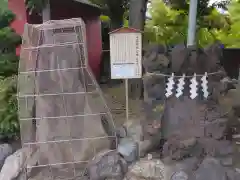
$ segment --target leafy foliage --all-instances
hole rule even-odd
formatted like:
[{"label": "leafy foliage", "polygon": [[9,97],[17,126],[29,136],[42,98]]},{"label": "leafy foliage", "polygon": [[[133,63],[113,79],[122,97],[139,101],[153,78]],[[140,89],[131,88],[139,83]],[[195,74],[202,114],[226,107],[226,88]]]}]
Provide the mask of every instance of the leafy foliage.
[{"label": "leafy foliage", "polygon": [[[110,24],[111,29],[115,29],[121,27],[123,23],[123,19],[126,14],[127,11],[128,13],[129,5],[129,1],[131,0],[88,0],[91,2],[99,6],[105,16],[104,18],[106,18],[107,15],[109,17],[111,21]],[[42,10],[45,6],[48,1],[49,0],[26,0],[26,5],[29,10],[30,10],[30,14],[32,12],[41,13]]]},{"label": "leafy foliage", "polygon": [[14,16],[10,11],[6,10],[5,11],[1,11],[0,14],[0,24],[4,24],[5,23],[5,27],[0,27],[0,76],[5,77],[7,77],[12,76],[12,75],[17,73],[18,59],[18,58],[15,53],[16,48],[21,42],[21,37],[16,34],[10,27],[7,26],[10,24],[6,24],[6,22],[10,22],[9,23],[13,20]]},{"label": "leafy foliage", "polygon": [[231,0],[233,1],[229,4],[228,9],[229,19],[231,20],[231,24],[229,28],[221,29],[220,30],[215,32],[216,37],[222,41],[225,45],[226,47],[233,48],[239,48],[240,46],[240,1],[238,0]]},{"label": "leafy foliage", "polygon": [[[146,38],[152,42],[156,42],[161,43],[173,45],[180,43],[187,40],[188,16],[188,11],[189,6],[187,1],[177,1],[173,0],[167,3],[162,1],[156,0],[152,0],[150,7],[150,11],[151,19],[146,22],[146,26],[145,30]],[[205,46],[210,44],[217,40],[216,32],[220,29],[228,29],[230,25],[230,21],[228,16],[219,13],[215,7],[216,5],[208,7],[208,2],[203,0],[199,2],[199,7],[197,21],[197,31],[196,36],[197,44],[201,46]]]},{"label": "leafy foliage", "polygon": [[129,6],[129,2],[130,0],[93,0],[89,0],[93,3],[96,4],[102,8],[103,14],[109,17],[110,21],[110,27],[112,30],[118,28],[122,26],[124,22],[124,20],[128,14]]},{"label": "leafy foliage", "polygon": [[19,132],[19,127],[17,109],[16,87],[17,82],[16,80],[16,76],[10,76],[12,77],[4,78],[0,78],[0,139],[4,139],[6,138],[10,139],[18,136]]},{"label": "leafy foliage", "polygon": [[0,76],[4,77],[8,77],[12,75],[17,73],[18,63],[18,58],[15,54],[15,52],[16,46],[20,44],[21,42],[21,37],[16,34],[12,29],[8,27],[5,27],[0,29]]},{"label": "leafy foliage", "polygon": [[34,11],[38,13],[40,13],[45,6],[48,1],[49,0],[26,0],[26,4],[27,8],[31,11],[30,12]]},{"label": "leafy foliage", "polygon": [[16,86],[17,85],[16,76],[18,68],[18,58],[16,55],[16,48],[21,42],[21,37],[16,34],[10,27],[8,27],[14,18],[14,14],[7,9],[1,8],[0,11],[0,139],[5,138],[12,138],[17,136],[19,132],[19,128],[17,110]]},{"label": "leafy foliage", "polygon": [[[227,7],[231,0],[227,0],[215,1],[214,3],[210,4],[210,0],[198,0],[198,13],[197,11],[198,17],[207,16],[205,15],[210,15],[212,10],[216,7],[218,8],[227,9]],[[175,0],[165,0],[164,2],[171,7],[176,10],[182,10],[188,13],[189,11],[189,4],[190,0],[181,0],[183,1]]]},{"label": "leafy foliage", "polygon": [[148,20],[146,23],[145,34],[145,38],[153,42],[155,42],[167,44],[174,44],[179,42],[186,38],[187,26],[187,16],[185,16],[185,12],[183,11],[178,11],[174,10],[167,6],[161,1],[153,0],[151,4],[149,12],[151,16],[151,20]]},{"label": "leafy foliage", "polygon": [[3,28],[9,25],[10,23],[14,18],[15,17],[14,14],[9,11],[5,11],[7,10],[3,11],[4,10],[1,11],[0,12],[1,16],[0,17],[0,28]]},{"label": "leafy foliage", "polygon": [[117,14],[123,15],[122,14],[128,10],[129,6],[129,1],[131,0],[114,0],[116,1],[108,0],[89,0],[93,3],[96,4],[101,7],[104,11],[104,14],[109,16],[114,14],[118,15]]}]

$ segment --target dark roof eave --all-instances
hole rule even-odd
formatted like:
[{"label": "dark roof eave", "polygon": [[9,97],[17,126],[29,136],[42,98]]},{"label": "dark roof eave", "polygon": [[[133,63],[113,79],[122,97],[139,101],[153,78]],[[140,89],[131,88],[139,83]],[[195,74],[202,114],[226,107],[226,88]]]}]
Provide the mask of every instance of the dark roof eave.
[{"label": "dark roof eave", "polygon": [[101,10],[101,6],[100,8],[99,6],[92,3],[87,0],[88,1],[84,0],[73,0],[75,1],[79,3],[80,3],[90,6],[94,8],[96,8],[100,10]]}]

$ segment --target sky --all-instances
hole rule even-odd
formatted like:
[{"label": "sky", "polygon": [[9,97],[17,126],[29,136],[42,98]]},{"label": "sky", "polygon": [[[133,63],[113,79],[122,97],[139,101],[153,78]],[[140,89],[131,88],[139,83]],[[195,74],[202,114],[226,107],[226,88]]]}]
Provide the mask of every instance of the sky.
[{"label": "sky", "polygon": [[[217,2],[221,2],[223,0],[210,0],[210,5],[213,3]],[[220,13],[228,13],[224,10],[219,8],[220,9],[218,9]]]}]

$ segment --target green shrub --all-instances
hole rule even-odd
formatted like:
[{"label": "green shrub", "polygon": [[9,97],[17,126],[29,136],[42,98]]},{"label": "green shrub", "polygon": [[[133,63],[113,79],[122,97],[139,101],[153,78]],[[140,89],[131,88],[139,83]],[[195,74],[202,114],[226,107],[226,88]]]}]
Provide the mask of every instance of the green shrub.
[{"label": "green shrub", "polygon": [[0,78],[0,139],[10,139],[15,138],[19,136],[19,126],[17,110],[18,110],[17,105],[16,89],[17,89],[16,85],[17,83],[17,79],[16,75],[11,77],[5,78]]},{"label": "green shrub", "polygon": [[21,42],[21,37],[14,32],[9,26],[14,18],[14,14],[10,11],[1,7],[0,10],[0,140],[5,139],[10,139],[15,138],[19,136],[19,128],[18,115],[17,110],[18,110],[16,94],[17,90],[17,79],[18,65],[19,59],[16,55],[16,48]]}]

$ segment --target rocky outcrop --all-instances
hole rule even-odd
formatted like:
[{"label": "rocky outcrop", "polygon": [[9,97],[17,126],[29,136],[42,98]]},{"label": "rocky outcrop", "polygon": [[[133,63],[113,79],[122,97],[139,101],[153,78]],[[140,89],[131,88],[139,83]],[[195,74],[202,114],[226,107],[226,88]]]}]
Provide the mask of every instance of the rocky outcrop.
[{"label": "rocky outcrop", "polygon": [[27,149],[20,149],[13,154],[7,157],[3,166],[0,173],[0,180],[14,180],[15,177],[16,179],[23,170],[24,170],[26,161],[27,159]]},{"label": "rocky outcrop", "polygon": [[[205,137],[217,140],[225,138],[228,127],[228,117],[225,115],[229,113],[219,103],[219,96],[230,86],[224,86],[225,82],[221,81],[220,80],[227,76],[221,65],[221,50],[217,43],[205,49],[188,49],[183,46],[179,46],[170,50],[162,46],[151,46],[144,56],[143,63],[146,73],[144,77],[145,97],[144,99],[146,107],[145,106],[147,117],[145,123],[143,126],[144,132],[144,137],[149,135],[153,136],[153,134],[161,134],[163,139],[167,140],[166,146],[170,147],[168,142],[173,142],[175,137],[178,137],[178,141],[182,141],[187,140],[193,137],[198,138]],[[201,92],[199,90],[199,96],[192,100],[189,96],[189,82],[188,78],[184,87],[184,92],[183,97],[177,98],[173,96],[167,99],[165,96],[166,80],[167,77],[160,74],[166,74],[170,75],[173,71],[176,75],[181,75],[184,73],[187,75],[193,75],[193,73],[202,74],[206,72],[210,73],[222,70],[220,73],[208,77],[208,89],[210,93],[210,97],[206,100],[201,96]],[[153,128],[157,121],[160,126],[162,127],[152,134],[147,131],[150,123]],[[174,86],[174,91],[176,90]]]},{"label": "rocky outcrop", "polygon": [[90,162],[88,166],[88,175],[91,180],[98,180],[105,179],[110,180],[112,179],[117,180],[121,180],[123,179],[125,174],[127,171],[127,164],[125,160],[116,152],[118,151],[109,151],[107,150],[100,153],[91,161]]},{"label": "rocky outcrop", "polygon": [[165,169],[164,168],[164,164],[159,160],[152,160],[142,159],[129,167],[129,170],[124,180],[144,180],[148,179],[155,180],[165,180],[164,177],[164,173]]},{"label": "rocky outcrop", "polygon": [[7,144],[1,144],[0,147],[0,167],[2,167],[6,158],[13,153],[13,149],[11,145]]},{"label": "rocky outcrop", "polygon": [[[180,75],[183,73],[190,74],[194,72],[201,74],[205,72],[214,72],[220,69],[217,46],[211,47],[203,52],[188,50],[182,46],[169,52],[165,46],[152,46],[145,54],[144,60],[143,64],[147,72],[144,77],[145,95],[145,105],[146,117],[141,121],[130,120],[116,131],[118,139],[118,146],[117,150],[106,150],[99,153],[87,164],[87,168],[84,174],[83,180],[100,180],[104,179],[109,180],[175,180],[183,179],[188,180],[203,180],[207,179],[216,180],[239,180],[240,174],[234,169],[234,152],[232,139],[234,136],[228,132],[236,127],[236,116],[237,100],[232,102],[225,99],[227,96],[236,97],[237,92],[229,89],[231,83],[224,81],[220,81],[226,77],[224,73],[219,74],[209,77],[209,87],[210,97],[206,100],[202,98],[201,94],[194,100],[190,99],[188,94],[189,82],[186,82],[186,91],[182,97],[178,98],[175,97],[165,98],[165,87],[166,77],[153,75],[157,73],[169,74],[173,72]],[[4,172],[8,169],[9,165],[5,165]],[[13,175],[10,177],[16,177],[16,173],[8,173]],[[151,156],[145,157],[151,151]],[[13,168],[14,172],[19,172]],[[7,180],[13,180],[3,177]],[[232,94],[228,94],[229,90]]]}]

